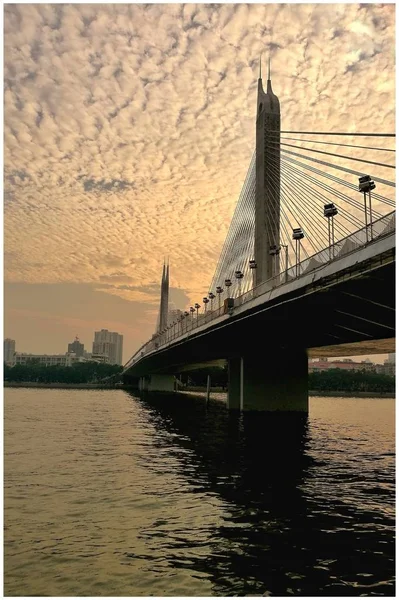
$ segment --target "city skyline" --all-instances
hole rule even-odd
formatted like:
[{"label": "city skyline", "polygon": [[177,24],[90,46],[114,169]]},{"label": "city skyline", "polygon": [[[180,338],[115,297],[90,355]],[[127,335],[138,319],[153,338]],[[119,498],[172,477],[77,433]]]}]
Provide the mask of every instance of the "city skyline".
[{"label": "city skyline", "polygon": [[[170,299],[180,309],[200,300],[207,292],[254,147],[257,83],[259,56],[271,53],[273,86],[280,99],[283,127],[323,129],[327,114],[330,129],[394,131],[394,5],[8,5],[5,9],[5,333],[29,351],[58,350],[64,338],[79,330],[81,340],[104,325],[125,335],[125,360],[154,332],[159,304],[159,283],[164,255],[170,256]],[[152,36],[157,22],[157,40]]]}]

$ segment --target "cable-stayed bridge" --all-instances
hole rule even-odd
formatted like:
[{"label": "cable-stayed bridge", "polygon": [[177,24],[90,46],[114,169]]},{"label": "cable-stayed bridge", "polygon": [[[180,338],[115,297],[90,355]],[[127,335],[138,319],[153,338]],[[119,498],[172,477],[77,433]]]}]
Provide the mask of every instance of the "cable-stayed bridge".
[{"label": "cable-stayed bridge", "polygon": [[137,351],[124,367],[124,381],[139,377],[141,389],[173,390],[173,375],[187,366],[219,359],[227,359],[229,363],[229,408],[279,410],[307,410],[307,355],[330,356],[394,351],[395,323],[394,274],[395,252],[394,133],[289,131],[280,130],[280,106],[268,79],[266,94],[259,78],[256,129],[256,145],[223,248],[206,296],[188,310],[167,319],[169,267],[162,277],[160,310],[157,333]]}]

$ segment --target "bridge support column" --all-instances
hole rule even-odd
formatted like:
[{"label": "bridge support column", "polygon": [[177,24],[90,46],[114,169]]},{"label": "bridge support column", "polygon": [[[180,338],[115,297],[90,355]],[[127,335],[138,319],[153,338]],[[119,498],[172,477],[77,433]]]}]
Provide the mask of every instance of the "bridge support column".
[{"label": "bridge support column", "polygon": [[[239,408],[244,411],[291,411],[308,412],[308,361],[306,349],[275,349],[273,354],[247,354],[240,359],[235,359],[229,362],[229,372],[231,367],[231,377],[229,374],[229,396],[230,394],[230,379],[233,383],[231,401],[228,398],[228,408]],[[237,388],[239,392],[239,402],[237,407]],[[239,385],[236,384],[239,378]]]},{"label": "bridge support column", "polygon": [[143,376],[139,378],[138,388],[140,392],[149,390],[148,389],[148,382],[147,378]]},{"label": "bridge support column", "polygon": [[240,409],[241,385],[241,373],[243,362],[241,358],[233,358],[228,361],[228,384],[227,405],[228,409]]},{"label": "bridge support column", "polygon": [[175,378],[173,375],[161,374],[152,374],[149,379],[148,386],[148,392],[160,391],[161,392],[171,392],[175,391]]}]

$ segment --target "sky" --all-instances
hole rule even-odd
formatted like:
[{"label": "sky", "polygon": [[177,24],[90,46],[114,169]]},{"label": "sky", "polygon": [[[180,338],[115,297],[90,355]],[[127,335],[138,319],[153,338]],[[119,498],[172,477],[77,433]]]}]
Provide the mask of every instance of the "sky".
[{"label": "sky", "polygon": [[284,129],[324,131],[327,120],[330,130],[395,131],[394,4],[6,4],[4,10],[4,336],[15,339],[17,352],[64,353],[77,334],[90,352],[95,330],[104,328],[124,334],[124,361],[154,333],[159,305],[160,283],[164,257],[170,261],[171,301],[182,310],[207,294],[254,148],[257,84],[259,57],[271,55],[273,90],[279,96]]}]

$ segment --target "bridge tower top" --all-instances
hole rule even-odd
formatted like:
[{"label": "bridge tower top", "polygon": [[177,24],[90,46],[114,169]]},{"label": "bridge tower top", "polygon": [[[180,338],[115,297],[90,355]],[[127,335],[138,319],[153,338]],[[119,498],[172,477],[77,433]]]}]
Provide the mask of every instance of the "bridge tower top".
[{"label": "bridge tower top", "polygon": [[169,303],[169,259],[166,265],[164,260],[163,268],[161,284],[161,289],[160,308],[158,322],[158,333],[164,330],[167,324],[168,309]]},{"label": "bridge tower top", "polygon": [[257,112],[257,120],[259,117],[262,112],[274,114],[280,114],[280,105],[278,97],[274,93],[272,89],[271,78],[271,70],[270,59],[269,57],[268,72],[268,77],[267,81],[266,94],[263,88],[262,76],[261,69],[261,58],[260,61],[260,66],[258,82]]}]

